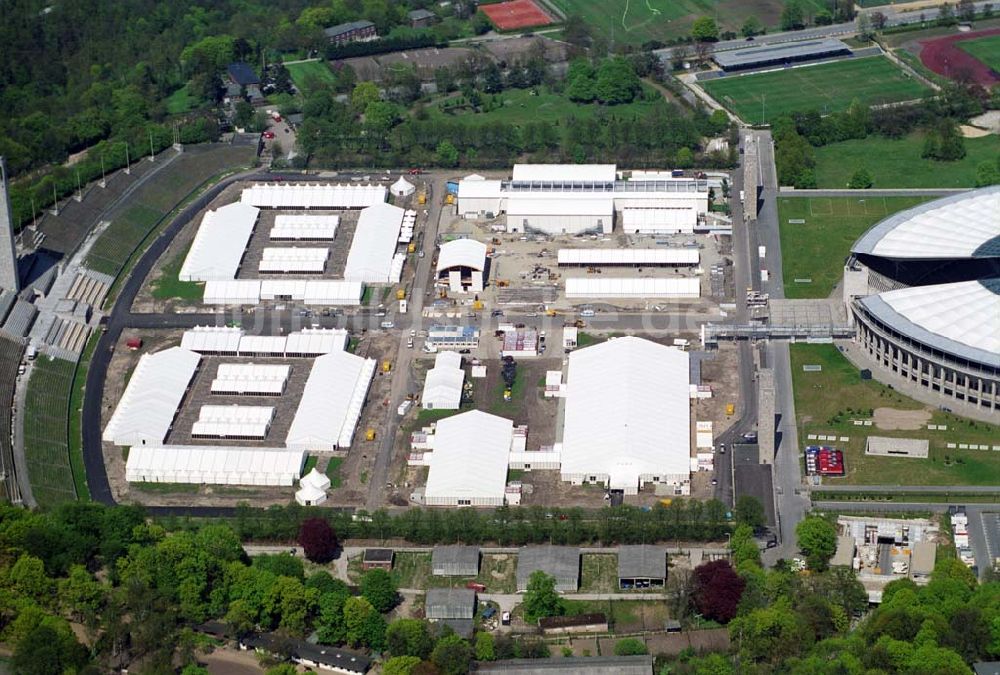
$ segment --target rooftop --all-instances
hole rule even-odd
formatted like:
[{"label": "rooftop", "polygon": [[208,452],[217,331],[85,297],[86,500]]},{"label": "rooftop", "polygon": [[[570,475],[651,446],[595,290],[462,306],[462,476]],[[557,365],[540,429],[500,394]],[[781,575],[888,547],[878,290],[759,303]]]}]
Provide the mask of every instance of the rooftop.
[{"label": "rooftop", "polygon": [[839,40],[833,39],[818,39],[752,47],[714,53],[713,58],[722,68],[729,68],[752,65],[764,62],[772,62],[776,60],[793,59],[811,56],[818,56],[845,51],[850,51],[847,45]]},{"label": "rooftop", "polygon": [[344,34],[354,31],[374,27],[374,23],[367,20],[359,20],[340,24],[324,29],[324,35],[329,38],[335,37]]},{"label": "rooftop", "polygon": [[519,550],[517,565],[517,588],[521,590],[526,589],[532,573],[540,570],[551,576],[555,577],[557,590],[574,590],[578,587],[580,568],[580,551],[577,547],[543,545],[541,546],[527,546]]},{"label": "rooftop", "polygon": [[518,659],[476,664],[476,672],[503,673],[510,675],[548,675],[552,673],[558,673],[590,675],[653,675],[653,657],[649,655],[643,656],[615,656],[569,657],[554,659]]},{"label": "rooftop", "polygon": [[641,545],[621,545],[618,551],[618,577],[627,579],[638,578],[665,579],[667,575],[667,550],[666,546]]},{"label": "rooftop", "polygon": [[231,79],[238,85],[245,86],[260,84],[260,79],[250,65],[244,62],[236,62],[227,65],[227,71]]}]

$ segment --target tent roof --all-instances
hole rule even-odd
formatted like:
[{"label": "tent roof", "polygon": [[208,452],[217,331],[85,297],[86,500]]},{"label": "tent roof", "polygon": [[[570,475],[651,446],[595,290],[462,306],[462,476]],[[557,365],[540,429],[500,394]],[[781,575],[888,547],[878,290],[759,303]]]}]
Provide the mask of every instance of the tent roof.
[{"label": "tent roof", "polygon": [[344,278],[349,281],[361,282],[384,283],[389,281],[390,273],[404,214],[404,209],[389,204],[382,203],[362,209],[344,269]]},{"label": "tent roof", "polygon": [[259,209],[247,204],[237,202],[223,206],[216,210],[207,212],[204,216],[179,273],[179,279],[195,281],[230,280],[235,278],[258,217]]},{"label": "tent roof", "polygon": [[346,447],[350,445],[377,362],[342,351],[317,357],[314,361],[298,407],[287,435],[286,444],[291,447],[316,448],[320,449],[335,446]]},{"label": "tent roof", "polygon": [[487,249],[487,244],[471,239],[465,238],[446,242],[441,245],[437,265],[437,272],[439,273],[450,268],[466,267],[481,271],[485,268]]},{"label": "tent roof", "polygon": [[477,410],[473,410],[438,421],[435,434],[435,442],[425,493],[426,497],[452,498],[501,497],[505,494],[508,460],[513,434],[513,421]]}]

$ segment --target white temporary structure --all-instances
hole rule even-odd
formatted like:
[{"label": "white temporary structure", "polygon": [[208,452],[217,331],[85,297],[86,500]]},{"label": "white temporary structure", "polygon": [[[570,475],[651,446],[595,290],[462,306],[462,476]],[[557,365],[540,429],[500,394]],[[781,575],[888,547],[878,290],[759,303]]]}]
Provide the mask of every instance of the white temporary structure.
[{"label": "white temporary structure", "polygon": [[622,210],[622,228],[625,233],[652,234],[693,233],[697,219],[697,215],[688,205],[674,208],[663,207],[657,208],[626,208]]},{"label": "white temporary structure", "polygon": [[353,306],[360,305],[364,290],[364,284],[360,281],[352,281],[324,279],[320,280],[311,280],[306,284],[304,293],[302,297],[292,299],[301,299],[307,305]]},{"label": "white temporary structure", "polygon": [[487,244],[471,239],[457,239],[442,244],[439,253],[436,272],[438,280],[447,280],[450,291],[454,293],[472,292],[477,293],[482,291],[484,286],[483,276],[486,264]]},{"label": "white temporary structure", "polygon": [[341,351],[320,356],[315,359],[286,439],[286,447],[316,451],[329,451],[348,447],[351,443],[376,366],[376,361]]},{"label": "white temporary structure", "polygon": [[275,217],[275,222],[270,232],[270,240],[275,241],[333,241],[340,221],[340,215],[315,214],[299,215],[280,214]]},{"label": "white temporary structure", "polygon": [[433,451],[430,455],[430,468],[424,495],[425,504],[435,506],[500,506],[504,504],[508,462],[513,435],[513,421],[476,410],[437,421]]},{"label": "white temporary structure", "polygon": [[228,305],[244,305],[257,304],[262,300],[302,300],[304,304],[321,305],[359,305],[364,291],[363,283],[359,281],[351,281],[324,279],[307,280],[297,279],[275,279],[271,280],[248,280],[210,281],[205,284],[204,299],[205,304]]},{"label": "white temporary structure", "polygon": [[156,446],[134,446],[130,449],[126,467],[126,481],[133,482],[176,483],[264,486],[292,486],[300,474],[305,461],[304,451],[279,448],[263,448],[208,446]]},{"label": "white temporary structure", "polygon": [[487,180],[482,177],[473,175],[465,178],[459,182],[458,193],[458,204],[459,212],[463,217],[470,218],[480,217],[488,215],[492,217],[498,215],[502,209],[502,180]]},{"label": "white temporary structure", "polygon": [[427,374],[421,400],[422,407],[426,409],[435,409],[456,410],[460,408],[465,375],[465,371],[461,368],[462,360],[461,355],[453,351],[442,351],[436,355],[434,368],[430,369]]},{"label": "white temporary structure", "polygon": [[180,347],[173,347],[162,351],[143,355],[140,359],[111,418],[105,428],[102,439],[117,445],[161,444],[168,434],[181,401],[197,370],[201,359],[199,354]]},{"label": "white temporary structure", "polygon": [[515,192],[509,195],[506,201],[506,223],[508,232],[538,231],[548,234],[577,234],[587,232],[612,233],[614,217],[614,201],[610,194],[581,194],[569,192],[541,193]]},{"label": "white temporary structure", "polygon": [[514,164],[512,171],[512,181],[521,182],[598,183],[612,183],[616,180],[617,174],[616,165],[612,164]]},{"label": "white temporary structure", "polygon": [[240,339],[239,352],[241,356],[258,357],[278,356],[282,355],[287,343],[284,336],[245,335]]},{"label": "white temporary structure", "polygon": [[269,247],[262,250],[262,257],[258,266],[258,271],[262,273],[322,273],[329,257],[329,249],[317,247]]},{"label": "white temporary structure", "polygon": [[397,242],[404,215],[404,209],[387,204],[381,203],[361,210],[354,236],[344,269],[344,278],[349,281],[373,283],[389,283]]},{"label": "white temporary structure", "polygon": [[242,328],[223,326],[196,326],[183,332],[180,346],[185,349],[203,354],[236,356],[239,352],[239,342],[244,332]]},{"label": "white temporary structure", "polygon": [[258,304],[261,298],[261,280],[242,279],[238,280],[216,280],[206,282],[202,300],[206,304],[229,305],[253,305]]},{"label": "white temporary structure", "polygon": [[689,356],[686,352],[636,337],[624,337],[572,352],[569,357],[568,384],[561,458],[561,477],[574,484],[597,483],[634,495],[644,482],[664,483],[673,487],[677,494],[686,494],[689,489],[691,427],[689,391]]},{"label": "white temporary structure", "polygon": [[180,281],[192,281],[231,280],[235,278],[257,220],[259,209],[245,203],[232,203],[205,214],[178,275]]},{"label": "white temporary structure", "polygon": [[281,183],[261,183],[242,190],[241,202],[261,208],[276,209],[358,209],[385,202],[386,197],[386,188],[380,185],[328,184],[313,183],[305,184]]},{"label": "white temporary structure", "polygon": [[309,473],[301,478],[299,482],[301,488],[295,493],[295,498],[298,503],[303,506],[314,506],[325,502],[327,498],[327,491],[331,484],[330,479],[313,467]]},{"label": "white temporary structure", "polygon": [[192,438],[264,439],[267,434],[274,416],[274,407],[268,406],[211,405],[205,405],[200,408],[198,420],[192,424]]},{"label": "white temporary structure", "polygon": [[197,326],[186,331],[182,338],[182,347],[198,353],[228,356],[310,357],[344,350],[349,342],[349,333],[346,329],[326,328],[307,328],[290,333],[286,336],[246,336],[242,328],[234,327],[221,327]]},{"label": "white temporary structure", "polygon": [[346,329],[328,328],[305,328],[287,335],[284,357],[308,357],[343,351],[349,343],[349,333]]},{"label": "white temporary structure", "polygon": [[697,265],[700,260],[700,252],[694,248],[669,248],[665,247],[652,249],[611,248],[559,249],[557,255],[558,264],[565,266],[656,266]]},{"label": "white temporary structure", "polygon": [[390,192],[393,196],[400,197],[404,197],[412,195],[415,191],[415,186],[404,178],[401,176],[390,188]]},{"label": "white temporary structure", "polygon": [[625,278],[605,277],[603,278],[566,278],[566,298],[661,298],[690,299],[700,297],[700,278],[663,278],[641,277]]},{"label": "white temporary structure", "polygon": [[238,395],[279,396],[283,393],[291,368],[287,365],[279,364],[223,363],[218,366],[216,378],[212,381],[210,390],[212,394],[223,395]]}]

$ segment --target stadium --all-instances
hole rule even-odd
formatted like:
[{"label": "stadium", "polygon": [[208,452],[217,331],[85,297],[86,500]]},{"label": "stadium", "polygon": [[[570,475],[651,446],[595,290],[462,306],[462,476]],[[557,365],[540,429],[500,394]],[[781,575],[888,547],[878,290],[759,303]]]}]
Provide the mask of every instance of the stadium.
[{"label": "stadium", "polygon": [[898,213],[877,223],[855,242],[845,268],[844,297],[850,319],[857,325],[857,342],[875,364],[874,374],[894,384],[904,379],[924,400],[979,417],[993,418],[1000,413],[1000,185],[938,199]]}]

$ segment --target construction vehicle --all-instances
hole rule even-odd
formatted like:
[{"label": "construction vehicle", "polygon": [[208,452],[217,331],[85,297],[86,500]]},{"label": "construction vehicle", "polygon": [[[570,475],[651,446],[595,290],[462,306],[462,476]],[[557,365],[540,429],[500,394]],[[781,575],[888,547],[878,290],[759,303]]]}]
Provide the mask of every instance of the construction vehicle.
[{"label": "construction vehicle", "polygon": [[365,441],[374,441],[376,437],[376,431],[372,428],[368,428],[365,433]]},{"label": "construction vehicle", "polygon": [[408,244],[407,251],[409,253],[414,253],[416,250],[416,246],[415,242],[412,242]]},{"label": "construction vehicle", "polygon": [[557,311],[553,309],[550,309],[546,310],[545,315],[549,317],[554,317],[558,315]]},{"label": "construction vehicle", "polygon": [[497,279],[496,284],[498,288],[502,288],[509,287],[510,283],[508,280],[498,280]]},{"label": "construction vehicle", "polygon": [[455,196],[454,195],[450,193],[446,195],[445,202],[448,206],[454,204],[455,200]]},{"label": "construction vehicle", "polygon": [[417,203],[421,205],[427,204],[426,203],[426,196],[424,193],[420,193],[417,197]]},{"label": "construction vehicle", "polygon": [[672,503],[672,499],[670,498],[666,498],[659,500],[659,503],[665,507],[669,507]]},{"label": "construction vehicle", "polygon": [[392,365],[390,360],[383,360],[382,363],[382,369],[383,373],[387,373],[391,372]]},{"label": "construction vehicle", "polygon": [[484,306],[483,302],[480,300],[475,300],[472,304],[473,311],[474,310],[481,310],[485,307]]},{"label": "construction vehicle", "polygon": [[406,295],[405,293],[405,289],[399,288],[401,289],[397,289],[396,294],[396,298],[397,300],[401,300],[405,299]]},{"label": "construction vehicle", "polygon": [[735,414],[735,405],[732,403],[727,403],[726,406],[726,415],[731,416]]}]

